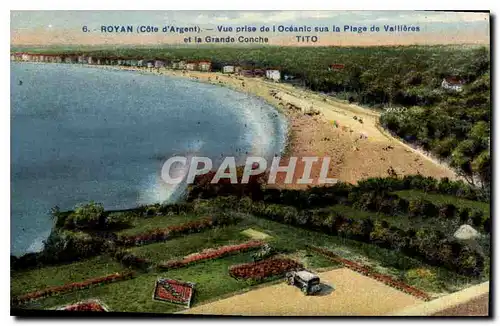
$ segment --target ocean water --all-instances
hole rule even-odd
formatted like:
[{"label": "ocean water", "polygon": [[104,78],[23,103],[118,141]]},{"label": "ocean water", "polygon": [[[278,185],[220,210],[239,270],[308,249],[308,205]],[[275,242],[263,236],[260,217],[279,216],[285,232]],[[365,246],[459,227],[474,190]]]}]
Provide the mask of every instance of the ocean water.
[{"label": "ocean water", "polygon": [[161,178],[161,169],[167,158],[176,155],[207,156],[214,159],[214,164],[224,156],[235,156],[243,160],[248,155],[258,155],[270,158],[284,149],[287,128],[286,121],[275,109],[260,99],[219,86],[204,84],[179,78],[61,64],[11,63],[11,253],[16,255],[40,250],[53,225],[48,213],[51,207],[58,205],[62,210],[71,209],[74,205],[92,200],[103,203],[106,209],[130,208],[140,204],[177,200],[183,187],[166,185]]}]

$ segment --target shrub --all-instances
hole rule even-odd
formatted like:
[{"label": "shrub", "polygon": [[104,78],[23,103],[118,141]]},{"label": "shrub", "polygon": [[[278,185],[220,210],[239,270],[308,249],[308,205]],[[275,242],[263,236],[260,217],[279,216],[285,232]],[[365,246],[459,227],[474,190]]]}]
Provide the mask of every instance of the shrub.
[{"label": "shrub", "polygon": [[420,199],[414,199],[409,202],[409,215],[412,217],[422,216],[423,217],[432,217],[437,216],[439,212],[437,208],[434,204],[427,200],[419,198]]},{"label": "shrub", "polygon": [[439,207],[439,217],[442,218],[450,219],[454,218],[457,210],[455,206],[452,204],[444,204]]},{"label": "shrub", "polygon": [[457,211],[457,212],[460,222],[464,223],[468,223],[470,214],[470,209],[467,207],[460,207]]},{"label": "shrub", "polygon": [[142,271],[146,271],[151,267],[152,263],[150,260],[140,257],[136,256],[136,255],[129,251],[123,250],[119,250],[114,253],[114,258],[120,262],[121,264],[127,268],[130,268],[137,269]]},{"label": "shrub", "polygon": [[136,218],[136,217],[133,213],[127,212],[115,212],[108,214],[108,215],[105,220],[105,223],[106,227],[111,229],[116,228],[125,228],[131,225],[132,223]]},{"label": "shrub", "polygon": [[484,223],[485,218],[486,219],[482,210],[478,209],[472,209],[469,214],[469,217],[473,225],[477,227],[482,227]]},{"label": "shrub", "polygon": [[104,209],[103,205],[100,203],[90,202],[86,204],[80,204],[75,207],[74,211],[70,214],[65,223],[64,227],[70,229],[74,228],[79,229],[94,229],[98,227],[101,223],[101,218],[103,217]]}]

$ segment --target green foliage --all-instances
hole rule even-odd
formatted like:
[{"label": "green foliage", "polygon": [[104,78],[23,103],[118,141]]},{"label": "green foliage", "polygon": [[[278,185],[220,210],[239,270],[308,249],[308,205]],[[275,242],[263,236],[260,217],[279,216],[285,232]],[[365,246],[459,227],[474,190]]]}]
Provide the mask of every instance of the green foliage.
[{"label": "green foliage", "polygon": [[65,223],[65,228],[70,229],[91,229],[99,227],[101,223],[101,218],[103,217],[104,209],[103,204],[99,203],[92,202],[92,201],[86,204],[80,204],[75,207],[74,211],[70,214]]},{"label": "green foliage", "polygon": [[134,221],[137,217],[134,213],[128,212],[115,212],[108,214],[106,217],[105,223],[107,228],[111,229],[124,228],[131,226]]}]

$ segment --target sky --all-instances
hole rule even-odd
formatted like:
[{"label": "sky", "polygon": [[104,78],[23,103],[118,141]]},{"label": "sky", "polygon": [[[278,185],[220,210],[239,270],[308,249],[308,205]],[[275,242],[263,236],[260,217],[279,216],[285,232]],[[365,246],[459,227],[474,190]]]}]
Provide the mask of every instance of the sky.
[{"label": "sky", "polygon": [[[122,44],[126,45],[183,44],[186,36],[248,36],[268,36],[269,44],[290,46],[307,45],[337,45],[341,46],[356,45],[435,44],[489,44],[489,13],[412,11],[11,11],[11,45],[107,45]],[[251,26],[259,27],[264,26],[327,26],[331,31],[332,25],[339,26],[342,31],[344,25],[369,27],[375,25],[382,30],[377,33],[331,33],[237,33],[233,32],[219,33],[216,26],[226,26]],[[167,33],[161,32],[162,26],[177,26],[181,27],[198,26],[202,32],[189,34]],[[384,25],[396,25],[419,26],[419,32],[408,32],[390,33],[384,31]],[[113,26],[130,25],[134,26],[134,33],[101,33],[101,26]],[[315,44],[309,43],[297,43],[296,35],[314,35],[319,37]],[[139,25],[160,27],[160,33],[137,33],[136,29]],[[91,32],[82,32],[83,26],[87,26]]]}]

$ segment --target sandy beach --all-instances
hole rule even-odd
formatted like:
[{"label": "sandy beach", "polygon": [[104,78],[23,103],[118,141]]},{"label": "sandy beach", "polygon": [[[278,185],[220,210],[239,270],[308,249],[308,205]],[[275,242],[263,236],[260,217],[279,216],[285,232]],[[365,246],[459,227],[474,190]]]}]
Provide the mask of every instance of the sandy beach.
[{"label": "sandy beach", "polygon": [[[185,71],[163,69],[150,71],[145,69],[124,67],[107,67],[110,69],[133,70],[148,73],[188,78],[197,81],[228,87],[260,97],[283,113],[289,121],[289,143],[281,165],[287,164],[287,157],[295,156],[299,158],[293,182],[287,185],[283,184],[285,173],[278,173],[277,184],[290,188],[308,187],[305,185],[299,185],[294,182],[302,176],[304,164],[300,158],[306,156],[331,157],[328,177],[346,182],[355,183],[359,180],[371,177],[388,177],[388,170],[392,168],[398,175],[417,174],[439,178],[446,177],[453,179],[458,178],[454,172],[445,165],[393,137],[378,125],[380,113],[287,84],[274,82],[260,78],[254,78],[211,72]],[[290,108],[289,104],[318,111],[319,115],[308,115],[296,109]],[[312,167],[311,178],[317,181],[321,168],[321,159]]]}]

